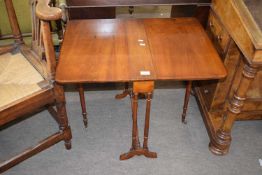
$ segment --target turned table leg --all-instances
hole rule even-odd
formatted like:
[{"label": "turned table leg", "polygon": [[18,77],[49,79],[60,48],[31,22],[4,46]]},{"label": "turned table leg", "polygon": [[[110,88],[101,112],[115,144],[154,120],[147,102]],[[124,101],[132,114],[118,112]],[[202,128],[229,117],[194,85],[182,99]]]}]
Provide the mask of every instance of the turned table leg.
[{"label": "turned table leg", "polygon": [[139,139],[138,134],[137,116],[138,99],[138,94],[136,93],[135,92],[132,98],[132,118],[133,122],[132,127],[132,145],[130,151],[130,152],[122,154],[121,156],[120,154],[120,160],[125,160],[133,157],[134,155],[135,157],[134,151],[140,147]]},{"label": "turned table leg", "polygon": [[211,141],[209,145],[210,151],[217,155],[223,155],[228,153],[231,142],[231,131],[235,120],[237,115],[241,112],[243,106],[246,99],[246,94],[252,81],[255,77],[257,71],[257,67],[251,66],[247,64],[246,63],[243,70],[241,79],[239,84],[234,94],[229,103],[229,105],[223,120],[222,124],[218,130],[216,131],[215,136]]},{"label": "turned table leg", "polygon": [[153,152],[150,152],[148,148],[148,138],[149,134],[150,120],[150,112],[152,96],[152,93],[147,93],[146,108],[145,120],[144,133],[144,140],[143,145],[144,155],[147,157],[151,158],[155,158],[157,157],[157,153]]},{"label": "turned table leg", "polygon": [[186,118],[186,114],[188,106],[188,104],[191,92],[192,85],[192,81],[188,81],[186,87],[186,91],[184,99],[183,111],[182,116],[182,121],[185,125],[187,123],[185,119]]},{"label": "turned table leg", "polygon": [[80,101],[82,110],[83,122],[86,129],[88,125],[88,118],[86,108],[85,98],[84,93],[84,89],[83,84],[79,84],[79,91]]},{"label": "turned table leg", "polygon": [[[132,134],[132,145],[130,151],[121,155],[120,156],[120,160],[125,160],[131,158],[136,155],[143,155],[146,157],[152,158],[156,158],[157,154],[154,152],[150,152],[148,148],[148,138],[149,132],[150,112],[152,94],[154,87],[154,82],[150,81],[147,82],[134,82],[133,86],[132,107],[132,117],[133,121]],[[137,118],[138,97],[138,96],[139,93],[145,93],[147,97],[146,112],[145,117],[144,138],[144,140],[143,147],[140,146],[139,139],[138,131]]]},{"label": "turned table leg", "polygon": [[55,90],[56,102],[57,114],[59,125],[60,131],[63,133],[65,144],[66,149],[71,149],[71,142],[72,136],[70,127],[68,123],[68,119],[66,109],[65,103],[66,105],[65,99],[64,90],[62,85],[56,84],[55,83],[54,92]]}]

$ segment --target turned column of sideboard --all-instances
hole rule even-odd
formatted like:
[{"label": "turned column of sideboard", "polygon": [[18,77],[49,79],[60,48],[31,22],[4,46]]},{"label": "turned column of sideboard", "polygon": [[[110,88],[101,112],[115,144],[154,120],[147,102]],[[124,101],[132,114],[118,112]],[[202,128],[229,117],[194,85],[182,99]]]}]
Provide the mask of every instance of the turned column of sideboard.
[{"label": "turned column of sideboard", "polygon": [[227,154],[231,141],[231,130],[235,120],[247,120],[262,119],[262,73],[261,69],[262,65],[262,39],[261,28],[262,18],[258,12],[262,7],[262,1],[242,0],[213,0],[210,13],[207,27],[207,31],[221,57],[228,72],[228,75],[225,79],[217,81],[207,81],[200,84],[195,88],[200,108],[202,112],[204,121],[210,137],[210,150],[216,154]]}]

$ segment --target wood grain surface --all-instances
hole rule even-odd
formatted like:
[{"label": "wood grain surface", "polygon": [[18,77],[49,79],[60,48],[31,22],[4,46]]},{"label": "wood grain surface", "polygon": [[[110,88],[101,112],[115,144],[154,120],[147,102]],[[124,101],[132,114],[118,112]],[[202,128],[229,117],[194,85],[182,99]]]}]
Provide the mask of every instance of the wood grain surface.
[{"label": "wood grain surface", "polygon": [[58,65],[57,69],[56,80],[61,83],[108,82],[143,81],[150,80],[191,80],[218,79],[226,76],[226,71],[217,53],[213,47],[205,32],[197,20],[193,18],[181,18],[177,19],[116,19],[94,20],[75,20],[69,21],[62,46]]},{"label": "wood grain surface", "polygon": [[67,2],[69,6],[97,6],[95,7],[102,6],[120,6],[139,5],[151,5],[168,4],[197,4],[206,3],[210,3],[210,0],[128,0],[130,1],[122,0],[82,0],[71,0]]}]

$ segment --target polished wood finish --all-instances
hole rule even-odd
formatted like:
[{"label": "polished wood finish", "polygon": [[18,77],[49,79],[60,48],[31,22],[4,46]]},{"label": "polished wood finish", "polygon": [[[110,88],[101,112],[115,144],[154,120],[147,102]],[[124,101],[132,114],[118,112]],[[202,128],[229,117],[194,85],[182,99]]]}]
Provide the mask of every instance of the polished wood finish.
[{"label": "polished wood finish", "polygon": [[251,65],[246,64],[242,73],[242,77],[240,83],[237,88],[233,96],[234,97],[230,99],[229,105],[225,114],[225,117],[215,135],[215,139],[211,140],[210,145],[210,150],[214,153],[220,155],[222,155],[228,153],[230,144],[231,144],[231,131],[235,120],[237,115],[242,112],[241,111],[243,107],[244,103],[246,99],[246,94],[253,79],[254,79],[257,72],[257,67],[249,66]]},{"label": "polished wood finish", "polygon": [[68,121],[66,109],[65,103],[66,103],[65,99],[64,90],[61,84],[56,83],[54,89],[54,91],[56,99],[56,103],[55,103],[57,110],[59,125],[60,131],[63,135],[65,143],[66,150],[67,149],[71,149],[71,140],[72,136],[70,127],[68,123]]},{"label": "polished wood finish", "polygon": [[[74,3],[75,0],[66,0],[66,4],[68,5],[62,5],[62,9],[64,14],[64,18],[63,19],[65,23],[69,20],[80,19],[110,19],[115,18],[116,14],[116,12],[115,14],[116,8],[114,7],[84,7],[80,6],[76,8],[71,8],[71,4]],[[86,109],[84,93],[83,84],[80,84],[79,87],[78,92],[79,90],[80,101],[82,110],[83,122],[85,127],[87,128],[88,124],[88,119]],[[60,28],[60,31],[62,31],[62,25]]]},{"label": "polished wood finish", "polygon": [[[255,28],[254,32],[259,33],[257,32],[259,31],[255,30],[259,28],[261,31],[262,27],[262,15],[261,17],[260,12],[262,5],[262,1],[245,0],[243,0],[244,4],[244,6],[242,4],[242,10],[243,8],[243,7],[247,7],[248,9],[249,10],[244,12],[245,14],[245,12],[249,15],[249,19],[253,20],[253,25],[254,25],[254,21],[256,26],[255,26],[252,27],[256,27]],[[247,12],[248,12],[250,13],[248,14]],[[256,8],[259,7],[261,8]]]},{"label": "polished wood finish", "polygon": [[[150,111],[152,95],[154,88],[154,82],[152,81],[144,81],[142,82],[134,82],[133,84],[133,88],[132,105],[132,117],[133,121],[132,134],[132,145],[130,151],[126,153],[120,155],[120,160],[126,160],[131,158],[135,156],[136,155],[141,156],[139,155],[144,155],[145,157],[152,158],[157,158],[157,153],[149,151],[148,146],[148,142],[150,115]],[[146,101],[146,112],[145,117],[144,136],[143,147],[140,146],[138,130],[137,117],[138,99],[138,95],[139,93],[143,93],[147,96]]]},{"label": "polished wood finish", "polygon": [[179,18],[177,19],[159,20],[157,19],[147,20],[144,22],[151,52],[153,62],[158,80],[196,80],[217,79],[222,78],[226,76],[226,72],[224,67],[219,59],[220,58],[214,48],[207,36],[205,32],[196,19],[192,18]]},{"label": "polished wood finish", "polygon": [[39,19],[49,21],[61,19],[62,15],[62,13],[61,9],[53,7],[51,7],[49,6],[50,0],[39,0],[35,2],[33,2],[37,4],[36,6],[36,10],[35,12],[37,16]]},{"label": "polished wood finish", "polygon": [[[56,65],[55,56],[50,28],[49,20],[58,20],[61,16],[60,9],[52,8],[48,6],[50,0],[44,0],[40,1],[34,0],[31,1],[33,19],[32,23],[34,34],[31,48],[25,45],[22,38],[16,17],[12,2],[12,0],[5,0],[6,5],[11,26],[15,40],[15,43],[13,47],[8,46],[6,47],[0,48],[1,54],[11,51],[11,47],[17,51],[22,52],[25,57],[39,72],[44,78],[43,87],[38,91],[16,101],[11,103],[6,107],[0,109],[0,126],[5,125],[17,119],[40,110],[45,107],[47,107],[58,123],[60,127],[59,131],[53,134],[31,147],[5,161],[0,162],[0,174],[27,159],[40,152],[61,141],[65,141],[65,145],[67,149],[71,149],[71,131],[69,126],[65,108],[65,100],[63,91],[58,84],[54,84],[54,78]],[[56,103],[57,111],[56,111],[50,107]],[[34,13],[38,14],[36,17]]]},{"label": "polished wood finish", "polygon": [[183,110],[182,117],[182,121],[185,125],[187,123],[185,119],[186,118],[186,114],[189,100],[192,87],[192,81],[188,81],[186,87],[186,91],[184,101]]},{"label": "polished wood finish", "polygon": [[210,13],[208,21],[207,31],[212,40],[222,57],[226,54],[227,51],[230,43],[231,38],[228,32],[225,28],[221,23],[219,19],[215,13],[211,10]]},{"label": "polished wood finish", "polygon": [[[147,157],[156,157],[156,153],[149,152],[147,142],[149,129],[150,103],[155,80],[185,80],[189,81],[196,80],[203,80],[224,78],[226,75],[226,71],[220,60],[220,58],[200,23],[195,18],[179,18],[177,19],[128,19],[84,20],[72,20],[68,22],[67,27],[62,45],[56,76],[56,81],[61,84],[76,83],[80,83],[129,82],[133,82],[133,86],[131,94],[127,85],[125,93],[117,97],[121,98],[130,93],[132,100],[132,114],[133,118],[132,145],[130,152],[120,156],[121,161],[137,155],[144,155]],[[137,102],[139,93],[146,95],[147,103],[144,134],[144,146],[140,147],[138,136],[137,121]]]},{"label": "polished wood finish", "polygon": [[232,0],[228,1],[224,0],[220,1],[219,0],[215,0],[212,5],[212,8],[219,16],[228,30],[231,36],[237,44],[240,49],[245,56],[246,60],[249,64],[262,64],[262,34],[261,30],[256,23],[242,0]]},{"label": "polished wood finish", "polygon": [[[144,80],[194,80],[217,79],[225,77],[226,73],[218,55],[198,21],[192,18],[183,18],[181,19],[127,19],[123,20],[119,19],[69,21],[62,46],[56,76],[56,80],[61,83],[109,82],[123,82]],[[141,75],[142,71],[149,71],[149,75]]]},{"label": "polished wood finish", "polygon": [[[72,5],[78,0],[67,0],[67,4],[66,7],[68,10],[68,14],[70,20],[75,19],[108,19],[115,18],[115,7],[86,7],[86,3],[85,1],[79,2],[81,3],[76,6]],[[209,12],[210,0],[207,0],[203,1],[194,1],[199,3],[192,5],[192,2],[186,1],[176,1],[175,5],[172,6],[171,16],[172,18],[177,17],[189,17],[193,16],[197,18],[199,20],[203,27],[205,27],[207,22],[207,17]],[[131,91],[125,88],[124,92],[116,95],[116,99],[120,99],[123,98],[128,95],[132,95],[130,93]],[[84,122],[86,120],[85,117],[85,110],[83,107],[86,104],[83,104],[84,100],[81,96],[83,97],[83,92],[79,91],[81,104],[82,108],[83,118]],[[134,6],[129,6],[129,13],[132,14],[134,10]],[[98,4],[102,2],[97,1],[99,2],[95,2],[96,5],[100,5]],[[149,2],[145,2],[149,4],[151,3]],[[181,5],[181,4],[185,4],[186,5]],[[66,8],[62,8],[62,10],[64,9]]]},{"label": "polished wood finish", "polygon": [[[221,57],[228,71],[228,75],[224,80],[202,82],[199,86],[195,88],[199,103],[210,138],[210,150],[214,153],[220,155],[228,154],[232,138],[231,133],[235,119],[236,120],[253,120],[262,119],[262,86],[261,82],[262,78],[261,63],[258,58],[261,49],[259,45],[261,38],[261,29],[258,27],[262,20],[261,15],[256,16],[254,20],[252,15],[260,11],[261,3],[260,1],[255,1],[245,0],[241,1],[237,0],[221,1],[215,0],[212,4],[212,8],[209,19],[207,31]],[[249,6],[245,6],[246,4],[251,5],[252,12],[248,11]]]},{"label": "polished wood finish", "polygon": [[[73,20],[68,22],[67,29],[65,33],[65,38],[62,45],[60,57],[61,60],[58,64],[56,80],[60,82],[72,83],[79,82],[83,83],[86,82],[111,82],[120,81],[127,82],[130,80],[137,80],[147,78],[154,77],[153,68],[149,48],[140,46],[137,40],[142,37],[145,38],[145,32],[140,24],[142,24],[142,21],[132,20],[122,20],[109,19],[105,20]],[[140,76],[140,70],[146,70],[152,72],[150,76]],[[74,44],[78,43],[78,48],[77,50],[78,54],[75,54]],[[136,62],[134,66],[129,63],[135,61]],[[82,39],[80,44],[78,40],[80,36]],[[67,68],[68,73],[63,69]],[[78,71],[75,67],[79,67]],[[143,57],[143,60],[138,58]],[[90,70],[88,71],[81,71],[83,70]],[[128,41],[130,44],[126,44]]]}]

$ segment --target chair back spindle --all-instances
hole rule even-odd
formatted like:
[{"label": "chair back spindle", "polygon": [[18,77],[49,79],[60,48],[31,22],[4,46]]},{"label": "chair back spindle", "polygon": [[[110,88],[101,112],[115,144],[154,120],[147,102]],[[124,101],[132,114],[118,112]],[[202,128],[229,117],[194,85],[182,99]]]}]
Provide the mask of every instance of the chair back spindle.
[{"label": "chair back spindle", "polygon": [[37,0],[30,0],[31,9],[32,17],[32,48],[37,54],[40,58],[43,58],[44,56],[44,49],[42,39],[42,35],[40,27],[40,21],[36,15],[35,13],[35,9],[37,4]]},{"label": "chair back spindle", "polygon": [[26,58],[29,60],[44,78],[50,81],[54,80],[56,64],[55,52],[53,44],[50,21],[61,19],[61,10],[58,8],[49,6],[51,0],[29,0],[31,8],[32,20],[32,41],[31,48],[29,48],[24,45],[21,48],[21,52],[29,56]]},{"label": "chair back spindle", "polygon": [[13,0],[5,0],[6,9],[8,9],[7,12],[10,24],[12,31],[15,41],[16,44],[19,44],[24,43],[23,40],[19,25],[17,19],[17,18],[14,8],[12,1]]},{"label": "chair back spindle", "polygon": [[[14,44],[2,46],[0,48],[0,75],[0,128],[19,122],[18,119],[30,114],[31,115],[40,110],[47,108],[58,124],[58,132],[49,135],[42,140],[21,152],[4,160],[0,159],[0,174],[1,174],[14,166],[46,149],[61,141],[65,141],[66,150],[71,148],[71,133],[64,104],[65,102],[63,90],[60,86],[55,86],[54,80],[56,63],[54,50],[50,28],[50,21],[61,19],[61,10],[57,8],[49,7],[50,0],[30,0],[32,11],[32,22],[33,26],[32,31],[32,46],[29,46],[24,43],[22,37],[18,24],[13,5],[11,0],[4,0],[7,10],[10,23],[15,40]],[[55,103],[57,110],[52,108]]]}]

